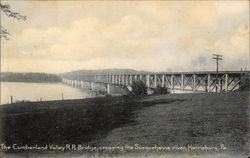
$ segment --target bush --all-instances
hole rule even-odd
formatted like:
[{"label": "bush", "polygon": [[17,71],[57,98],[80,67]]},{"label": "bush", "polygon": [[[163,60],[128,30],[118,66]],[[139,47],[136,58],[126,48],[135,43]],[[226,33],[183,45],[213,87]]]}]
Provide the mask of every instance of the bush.
[{"label": "bush", "polygon": [[107,93],[107,92],[103,90],[99,90],[98,93],[98,94],[102,95],[106,95]]},{"label": "bush", "polygon": [[109,97],[109,98],[113,96],[110,94],[106,94],[105,97]]},{"label": "bush", "polygon": [[153,94],[168,94],[169,92],[168,88],[164,87],[160,87],[158,84],[157,86],[154,90],[153,88]]},{"label": "bush", "polygon": [[242,84],[239,88],[238,91],[249,91],[250,89],[250,82],[249,78],[245,77],[246,78],[241,79]]},{"label": "bush", "polygon": [[145,83],[141,81],[136,81],[132,83],[132,95],[138,96],[142,96],[147,95],[147,87]]}]

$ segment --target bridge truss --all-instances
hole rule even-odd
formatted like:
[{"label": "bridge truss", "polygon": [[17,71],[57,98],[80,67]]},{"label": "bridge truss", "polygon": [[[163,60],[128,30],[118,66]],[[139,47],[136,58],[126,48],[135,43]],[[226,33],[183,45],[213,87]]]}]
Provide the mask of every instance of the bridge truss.
[{"label": "bridge truss", "polygon": [[217,88],[217,92],[225,92],[232,91],[236,90],[249,83],[249,77],[250,71],[227,71],[219,72],[217,77],[217,73],[212,71],[207,72],[186,72],[180,73],[176,72],[170,73],[161,73],[139,74],[118,74],[96,75],[88,75],[82,76],[76,80],[69,79],[63,78],[63,82],[74,86],[83,84],[82,82],[98,83],[102,83],[108,85],[114,85],[122,87],[131,87],[132,83],[136,81],[141,81],[145,83],[149,89],[153,89],[158,86],[163,87],[170,89],[173,93],[176,90],[186,91],[201,92],[215,92]]}]

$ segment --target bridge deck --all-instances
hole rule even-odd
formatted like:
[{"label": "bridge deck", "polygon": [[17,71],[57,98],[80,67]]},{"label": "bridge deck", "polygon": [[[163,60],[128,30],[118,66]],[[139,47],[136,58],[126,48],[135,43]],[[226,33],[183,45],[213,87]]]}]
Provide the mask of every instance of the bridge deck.
[{"label": "bridge deck", "polygon": [[108,84],[116,85],[131,87],[132,83],[136,81],[141,81],[145,83],[148,88],[156,88],[157,86],[164,87],[171,89],[172,91],[176,89],[185,90],[191,90],[195,92],[201,91],[210,92],[217,91],[215,92],[225,91],[225,92],[229,91],[233,91],[240,88],[245,85],[249,84],[250,76],[250,71],[219,71],[218,73],[215,71],[197,71],[195,72],[160,72],[152,73],[116,74],[107,74],[79,75],[76,79],[72,80],[68,79],[63,79],[64,83],[72,85],[80,85],[76,82],[83,82],[81,81],[96,83],[103,83]]}]

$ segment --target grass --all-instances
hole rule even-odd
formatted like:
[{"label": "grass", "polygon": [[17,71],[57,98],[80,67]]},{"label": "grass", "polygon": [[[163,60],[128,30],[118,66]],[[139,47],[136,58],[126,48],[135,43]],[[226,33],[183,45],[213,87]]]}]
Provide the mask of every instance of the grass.
[{"label": "grass", "polygon": [[223,93],[217,94],[213,93],[195,94],[182,94],[151,96],[138,99],[126,97],[111,97],[90,99],[41,102],[20,103],[11,105],[4,105],[1,111],[2,127],[2,141],[7,144],[11,144],[15,143],[20,144],[64,144],[68,143],[73,144],[88,144],[97,146],[102,145],[102,146],[131,145],[138,144],[142,146],[154,146],[155,144],[159,146],[185,146],[189,145],[198,146],[217,146],[223,143],[228,149],[222,152],[233,154],[245,154],[249,153],[249,134],[250,130],[249,123],[249,92],[234,92],[232,93]]},{"label": "grass", "polygon": [[185,101],[178,101],[167,104],[161,103],[151,107],[145,108],[135,114],[135,118],[136,124],[130,126],[119,128],[114,130],[102,141],[102,145],[127,144],[131,145],[138,144],[142,146],[154,146],[155,143],[159,146],[179,146],[181,147],[189,145],[198,146],[220,146],[220,144],[224,144],[227,148],[224,152],[235,154],[249,154],[249,136],[250,132],[249,117],[249,92],[235,92],[233,93],[226,93],[216,94],[212,93],[202,94],[182,94],[155,96],[149,97],[143,100],[144,102],[151,101],[173,99],[180,99]]},{"label": "grass", "polygon": [[[2,120],[2,134],[3,142],[8,145],[15,144],[25,145],[26,144],[33,145],[38,144],[42,145],[51,144],[77,144],[86,142],[103,137],[107,132],[111,130],[132,122],[133,111],[138,110],[144,107],[153,106],[152,102],[143,103],[127,97],[105,97],[107,98],[102,98],[79,100],[52,101],[48,102],[34,102],[20,103],[9,105],[4,105],[1,112]],[[169,100],[164,102],[166,103],[170,101]]]}]

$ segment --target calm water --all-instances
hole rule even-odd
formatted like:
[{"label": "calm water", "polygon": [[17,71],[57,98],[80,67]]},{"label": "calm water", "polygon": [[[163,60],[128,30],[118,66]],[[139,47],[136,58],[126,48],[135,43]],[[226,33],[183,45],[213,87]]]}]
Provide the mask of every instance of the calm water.
[{"label": "calm water", "polygon": [[[87,87],[82,89],[80,88],[70,87],[70,86],[60,83],[35,83],[15,82],[0,82],[1,84],[1,97],[0,104],[6,104],[11,102],[11,96],[13,96],[13,102],[25,100],[28,101],[38,101],[41,97],[43,101],[54,100],[61,100],[62,98],[62,92],[63,94],[63,98],[66,99],[78,99],[90,97],[94,97],[88,92],[90,87],[86,86]],[[188,91],[174,90],[176,91],[170,93],[193,93],[192,91]],[[117,88],[115,89],[111,87],[111,88],[112,93],[116,93],[114,92],[117,91]]]},{"label": "calm water", "polygon": [[10,103],[10,99],[12,95],[13,96],[13,100],[14,102],[18,100],[20,101],[23,100],[36,101],[41,98],[45,101],[48,100],[61,100],[62,98],[62,92],[63,94],[64,99],[78,99],[82,98],[91,97],[91,96],[87,91],[83,89],[70,87],[61,83],[35,83],[15,82],[1,82],[1,97],[0,104],[3,104]]}]

